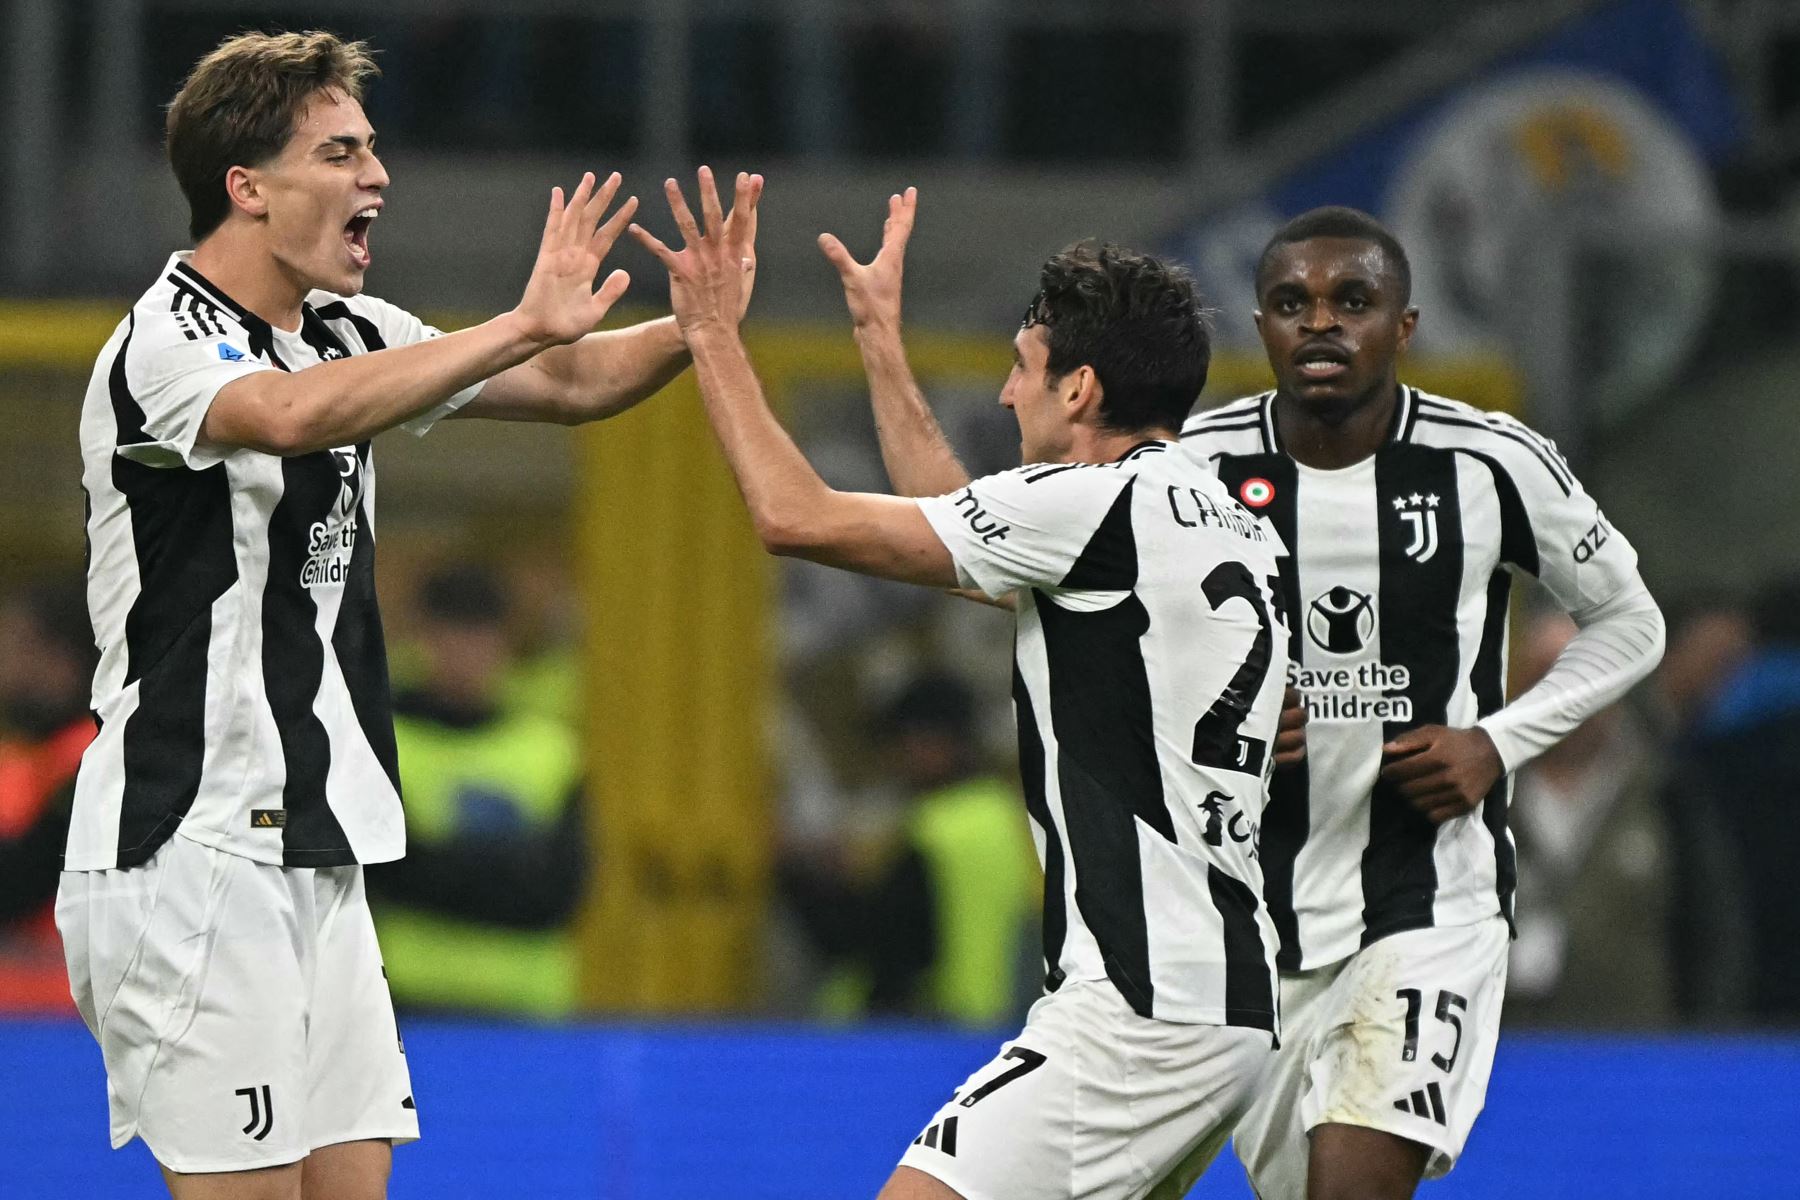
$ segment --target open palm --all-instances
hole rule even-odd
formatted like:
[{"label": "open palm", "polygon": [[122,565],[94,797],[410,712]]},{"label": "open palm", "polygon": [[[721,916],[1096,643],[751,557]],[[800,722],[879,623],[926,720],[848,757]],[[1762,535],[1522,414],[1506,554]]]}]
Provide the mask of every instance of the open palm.
[{"label": "open palm", "polygon": [[574,342],[593,330],[627,289],[630,280],[625,270],[613,270],[596,291],[593,285],[601,265],[637,208],[637,197],[628,197],[611,216],[601,219],[620,188],[621,177],[615,172],[600,186],[592,173],[586,173],[565,205],[562,188],[554,188],[538,255],[516,313],[524,320],[530,337],[546,346]]},{"label": "open palm", "polygon": [[897,327],[900,322],[905,251],[914,225],[917,207],[917,189],[909,186],[904,193],[890,196],[880,249],[868,264],[859,263],[836,236],[823,232],[817,240],[821,250],[838,272],[853,323],[860,328],[874,324],[890,324]]},{"label": "open palm", "polygon": [[631,234],[669,270],[671,305],[684,333],[711,326],[735,329],[745,312],[754,279],[756,214],[763,184],[761,175],[738,174],[731,214],[724,214],[714,177],[707,165],[698,169],[698,192],[702,216],[697,222],[676,180],[666,180],[665,192],[684,245],[677,252],[636,223],[629,226]]}]

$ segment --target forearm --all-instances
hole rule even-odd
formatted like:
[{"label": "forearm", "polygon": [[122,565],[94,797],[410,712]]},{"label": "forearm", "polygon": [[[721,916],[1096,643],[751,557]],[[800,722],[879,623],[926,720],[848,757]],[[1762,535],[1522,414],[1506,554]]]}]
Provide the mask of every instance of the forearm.
[{"label": "forearm", "polygon": [[209,410],[200,437],[216,444],[290,456],[354,444],[424,413],[457,393],[521,362],[542,350],[542,345],[528,336],[523,323],[510,312],[475,327],[417,343],[327,362],[295,372],[259,372],[223,389]]},{"label": "forearm", "polygon": [[816,474],[769,408],[745,348],[735,331],[717,327],[691,333],[688,339],[707,416],[764,545],[776,553],[790,552],[805,540],[803,534],[809,516],[817,513],[832,490]]},{"label": "forearm", "polygon": [[615,416],[655,394],[689,366],[691,359],[675,319],[667,317],[621,329],[592,333],[574,343],[549,349],[496,381],[459,416],[579,424]]},{"label": "forearm", "polygon": [[971,477],[957,457],[911,372],[898,327],[872,324],[858,326],[855,335],[868,380],[872,409],[884,464],[895,493],[906,496],[931,496],[952,493],[967,485]]},{"label": "forearm", "polygon": [[1662,614],[1641,583],[1594,609],[1572,615],[1581,627],[1542,680],[1507,706],[1478,723],[1491,737],[1507,772],[1513,771],[1569,734],[1584,721],[1620,698],[1655,667],[1662,657],[1665,636]]}]

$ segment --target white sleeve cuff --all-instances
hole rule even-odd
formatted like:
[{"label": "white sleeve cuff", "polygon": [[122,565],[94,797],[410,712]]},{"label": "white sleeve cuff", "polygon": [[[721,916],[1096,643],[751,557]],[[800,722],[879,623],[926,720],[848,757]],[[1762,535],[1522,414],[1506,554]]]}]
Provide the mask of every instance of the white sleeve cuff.
[{"label": "white sleeve cuff", "polygon": [[1492,739],[1506,771],[1510,773],[1560,741],[1584,721],[1617,700],[1653,670],[1663,655],[1665,632],[1662,614],[1640,579],[1595,607],[1570,613],[1580,628],[1542,680],[1510,703],[1477,723]]},{"label": "white sleeve cuff", "polygon": [[432,429],[436,423],[470,403],[483,389],[488,381],[484,380],[453,394],[443,402],[401,424],[400,428],[416,437],[422,437]]}]

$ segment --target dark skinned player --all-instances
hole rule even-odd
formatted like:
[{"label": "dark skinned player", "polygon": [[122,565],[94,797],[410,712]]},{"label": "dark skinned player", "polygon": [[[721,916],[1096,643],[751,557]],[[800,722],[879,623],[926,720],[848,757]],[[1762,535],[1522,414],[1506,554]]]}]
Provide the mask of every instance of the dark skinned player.
[{"label": "dark skinned player", "polygon": [[[1410,302],[1410,269],[1401,244],[1369,215],[1329,207],[1298,216],[1273,235],[1257,267],[1257,323],[1278,387],[1200,414],[1183,429],[1182,449],[1216,469],[1234,496],[1276,529],[1288,550],[1279,579],[1291,637],[1290,684],[1305,700],[1306,754],[1277,768],[1261,835],[1266,897],[1280,940],[1283,1042],[1234,1141],[1261,1200],[1402,1200],[1452,1167],[1484,1102],[1496,1044],[1512,912],[1514,857],[1506,822],[1510,775],[1652,670],[1663,648],[1662,616],[1638,575],[1635,552],[1582,488],[1553,444],[1516,420],[1402,385],[1398,366],[1421,318]],[[1582,628],[1543,681],[1509,703],[1505,695],[1506,619],[1514,582],[1535,578]],[[1191,1180],[1177,1172],[1151,1195],[1180,1196]]]}]

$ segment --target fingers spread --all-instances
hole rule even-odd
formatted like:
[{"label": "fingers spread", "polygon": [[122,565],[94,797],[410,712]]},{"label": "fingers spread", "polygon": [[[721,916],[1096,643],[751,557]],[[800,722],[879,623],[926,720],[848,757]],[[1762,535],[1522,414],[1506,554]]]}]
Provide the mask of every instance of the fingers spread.
[{"label": "fingers spread", "polygon": [[552,189],[549,208],[543,233],[540,244],[540,251],[548,249],[554,242],[561,223],[561,218],[564,208],[564,197],[562,189],[558,186]]},{"label": "fingers spread", "polygon": [[715,179],[709,166],[702,165],[698,171],[698,189],[706,236],[717,240],[723,232],[723,215]]},{"label": "fingers spread", "polygon": [[675,252],[660,240],[640,225],[633,223],[628,226],[628,231],[638,242],[672,272],[677,268],[677,258]]},{"label": "fingers spread", "polygon": [[610,273],[595,296],[596,301],[602,306],[601,315],[615,303],[625,293],[630,283],[630,278],[627,272],[621,269]]},{"label": "fingers spread", "polygon": [[916,188],[908,188],[904,197],[895,197],[891,205],[892,216],[889,225],[888,236],[884,238],[884,245],[890,243],[897,248],[904,248],[913,229],[916,211]]},{"label": "fingers spread", "polygon": [[576,228],[595,187],[595,175],[591,172],[586,172],[571,195],[562,215],[561,230],[566,240]]},{"label": "fingers spread", "polygon": [[637,208],[638,202],[636,196],[627,198],[617,211],[595,230],[589,240],[589,248],[601,258],[608,254],[622,232],[630,221]]},{"label": "fingers spread", "polygon": [[596,191],[584,207],[581,217],[580,229],[584,232],[591,231],[618,192],[622,182],[622,176],[614,171]]},{"label": "fingers spread", "polygon": [[702,235],[687,204],[677,181],[670,177],[665,183],[665,192],[671,211],[688,247],[692,247],[701,241]]},{"label": "fingers spread", "polygon": [[821,251],[831,264],[843,275],[847,275],[858,265],[840,240],[831,233],[821,233],[817,241]]}]

